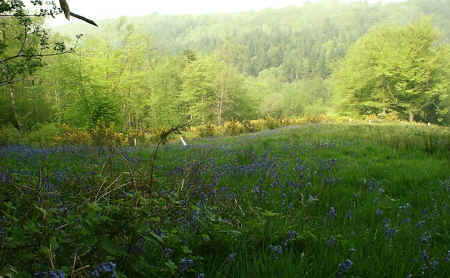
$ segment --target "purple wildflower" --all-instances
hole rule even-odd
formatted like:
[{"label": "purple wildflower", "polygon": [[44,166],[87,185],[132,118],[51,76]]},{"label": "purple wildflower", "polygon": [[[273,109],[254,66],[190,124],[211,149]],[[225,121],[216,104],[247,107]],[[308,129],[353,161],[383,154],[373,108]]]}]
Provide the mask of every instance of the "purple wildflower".
[{"label": "purple wildflower", "polygon": [[347,211],[345,216],[347,220],[351,220],[352,215],[350,210],[348,211]]},{"label": "purple wildflower", "polygon": [[426,221],[422,220],[418,222],[416,226],[417,228],[421,228],[425,223],[425,222]]},{"label": "purple wildflower", "polygon": [[336,240],[334,236],[331,236],[329,240],[328,240],[326,244],[330,247],[334,245],[336,242]]},{"label": "purple wildflower", "polygon": [[116,278],[117,276],[115,269],[117,265],[112,262],[107,262],[109,263],[105,263],[101,264],[94,269],[90,274],[94,277],[100,277],[101,273],[110,273],[110,277],[112,278]]},{"label": "purple wildflower", "polygon": [[169,248],[165,248],[164,252],[164,256],[167,257],[171,256],[170,255],[173,251],[173,249]]},{"label": "purple wildflower", "polygon": [[428,259],[429,258],[425,249],[423,251],[422,249],[421,255],[421,259],[424,261]]},{"label": "purple wildflower", "polygon": [[339,264],[339,268],[341,272],[346,272],[352,268],[353,264],[351,260],[350,259],[346,259],[343,263]]},{"label": "purple wildflower", "polygon": [[431,267],[433,270],[434,272],[436,270],[438,265],[439,265],[439,261],[435,260],[434,259],[431,263]]},{"label": "purple wildflower", "polygon": [[280,257],[278,256],[282,254],[282,249],[281,245],[271,245],[268,247],[272,250],[272,254],[275,259],[277,259]]},{"label": "purple wildflower", "polygon": [[184,259],[181,259],[179,267],[180,272],[182,272],[186,271],[189,267],[193,265],[194,263],[193,259],[188,259],[182,258]]},{"label": "purple wildflower", "polygon": [[430,234],[428,233],[426,233],[420,237],[420,242],[421,244],[425,244],[429,242],[429,240],[430,242],[432,238]]},{"label": "purple wildflower", "polygon": [[389,218],[385,218],[383,221],[385,229],[386,227],[387,229],[390,225],[390,219]]},{"label": "purple wildflower", "polygon": [[395,236],[397,232],[397,229],[395,227],[389,228],[391,227],[387,227],[385,233],[385,234],[387,237],[391,237],[391,238]]},{"label": "purple wildflower", "polygon": [[229,254],[226,259],[227,262],[231,262],[235,260],[235,257],[238,255],[236,254],[238,253],[234,252],[230,254]]},{"label": "purple wildflower", "polygon": [[57,271],[41,272],[36,273],[33,275],[39,278],[63,278],[65,277],[65,273],[64,272],[60,270],[55,270]]},{"label": "purple wildflower", "polygon": [[399,206],[399,209],[404,210],[406,210],[410,208],[412,206],[408,203],[407,203],[404,205]]},{"label": "purple wildflower", "polygon": [[334,207],[330,207],[330,209],[328,213],[328,217],[329,216],[334,218],[337,217],[337,212],[335,208]]},{"label": "purple wildflower", "polygon": [[293,240],[298,236],[298,233],[295,231],[289,231],[288,233],[288,237],[287,239],[288,241]]}]

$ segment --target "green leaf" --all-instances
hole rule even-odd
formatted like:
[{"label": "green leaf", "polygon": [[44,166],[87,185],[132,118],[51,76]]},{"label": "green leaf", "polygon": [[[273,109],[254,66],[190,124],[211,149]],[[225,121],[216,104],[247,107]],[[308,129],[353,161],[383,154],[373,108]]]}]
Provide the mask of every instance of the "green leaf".
[{"label": "green leaf", "polygon": [[182,246],[182,252],[185,254],[191,254],[192,252],[192,250],[187,246]]}]

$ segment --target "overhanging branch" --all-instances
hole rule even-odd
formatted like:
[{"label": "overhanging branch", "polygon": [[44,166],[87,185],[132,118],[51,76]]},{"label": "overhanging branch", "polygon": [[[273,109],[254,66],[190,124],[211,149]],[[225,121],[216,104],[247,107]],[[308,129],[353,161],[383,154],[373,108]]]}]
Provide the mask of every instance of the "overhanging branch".
[{"label": "overhanging branch", "polygon": [[7,59],[0,60],[0,63],[5,63],[11,60],[18,58],[26,58],[30,59],[37,58],[47,57],[61,55],[71,53],[73,53],[73,49],[61,52],[45,54],[36,54],[32,55],[20,54],[6,58]]}]

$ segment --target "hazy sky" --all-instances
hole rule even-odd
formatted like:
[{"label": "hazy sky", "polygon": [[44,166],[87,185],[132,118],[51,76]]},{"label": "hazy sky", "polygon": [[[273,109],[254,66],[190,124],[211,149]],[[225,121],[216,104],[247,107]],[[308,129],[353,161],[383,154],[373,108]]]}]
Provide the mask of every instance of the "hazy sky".
[{"label": "hazy sky", "polygon": [[[278,8],[293,5],[301,5],[305,2],[315,2],[321,0],[226,0],[124,0],[67,0],[72,11],[81,15],[97,20],[109,18],[114,18],[122,16],[138,16],[147,15],[155,12],[167,14],[200,14],[218,12],[226,12],[224,13],[254,10],[258,10],[266,8]],[[58,25],[66,23],[63,16],[61,15],[54,20],[50,20],[50,25]],[[389,0],[369,0],[369,2],[389,2]],[[390,0],[393,1],[402,1],[400,0]]]}]

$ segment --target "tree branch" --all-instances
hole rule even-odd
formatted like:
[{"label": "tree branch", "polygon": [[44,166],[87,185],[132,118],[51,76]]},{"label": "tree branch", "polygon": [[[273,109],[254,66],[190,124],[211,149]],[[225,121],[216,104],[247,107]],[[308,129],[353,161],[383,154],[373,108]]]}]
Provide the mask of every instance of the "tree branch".
[{"label": "tree branch", "polygon": [[71,53],[73,53],[73,49],[68,50],[63,52],[44,54],[36,54],[32,55],[20,54],[6,58],[7,59],[0,60],[0,63],[5,63],[13,59],[19,58],[21,57],[30,58],[37,58],[54,56],[66,54]]},{"label": "tree branch", "polygon": [[27,14],[21,15],[12,14],[14,15],[8,15],[0,14],[0,17],[45,17],[46,15],[41,14],[25,15]]}]

